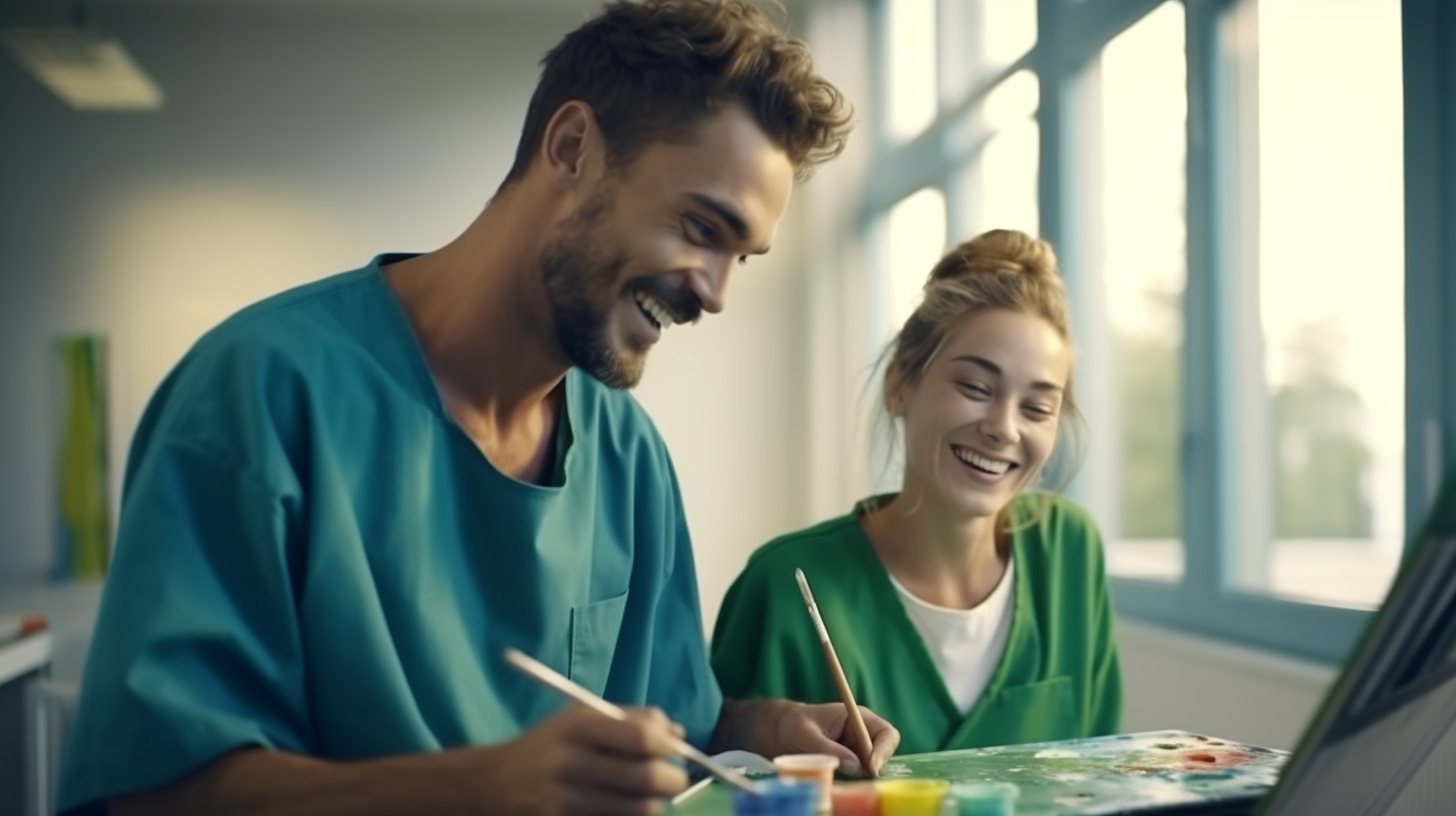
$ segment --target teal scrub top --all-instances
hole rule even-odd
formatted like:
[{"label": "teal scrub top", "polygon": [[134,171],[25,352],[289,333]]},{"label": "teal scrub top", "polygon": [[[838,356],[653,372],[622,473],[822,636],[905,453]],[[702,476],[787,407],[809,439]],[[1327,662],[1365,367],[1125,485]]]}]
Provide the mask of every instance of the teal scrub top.
[{"label": "teal scrub top", "polygon": [[239,747],[256,746],[341,761],[507,741],[565,704],[556,694],[517,673],[501,660],[503,648],[519,648],[616,704],[657,706],[686,727],[690,742],[707,744],[723,701],[707,660],[691,546],[673,467],[661,438],[637,401],[574,369],[567,374],[557,486],[526,484],[498,472],[446,413],[413,332],[379,267],[404,256],[379,256],[368,266],[283,293],[239,312],[201,339],[162,383],[139,424],[128,462],[116,545],[58,791],[61,812],[100,813],[106,797],[163,786]]},{"label": "teal scrub top", "polygon": [[794,575],[795,567],[803,569],[857,702],[887,719],[901,731],[900,753],[909,754],[1106,735],[1119,729],[1122,704],[1120,673],[1100,536],[1090,515],[1069,500],[1043,495],[1019,498],[1013,510],[1023,521],[1043,512],[1040,522],[1013,533],[1011,552],[1015,565],[1011,624],[1004,651],[983,693],[966,715],[960,711],[860,523],[866,502],[849,514],[776,539],[757,550],[728,591],[715,626],[711,657],[724,693],[731,697],[786,697],[812,702],[838,702],[839,697]]}]

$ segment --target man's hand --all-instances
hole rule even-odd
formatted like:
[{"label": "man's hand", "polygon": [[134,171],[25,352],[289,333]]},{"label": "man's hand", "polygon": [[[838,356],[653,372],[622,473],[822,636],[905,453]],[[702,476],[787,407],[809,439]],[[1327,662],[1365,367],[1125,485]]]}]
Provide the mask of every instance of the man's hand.
[{"label": "man's hand", "polygon": [[419,813],[459,816],[570,816],[574,814],[650,815],[663,810],[662,799],[686,789],[685,772],[666,761],[674,752],[672,740],[683,732],[658,709],[628,709],[628,721],[616,721],[586,708],[573,708],[548,718],[510,743],[357,762],[337,762],[255,748],[236,751],[162,788],[112,799],[110,812],[116,816],[262,816],[392,816]]},{"label": "man's hand", "polygon": [[554,816],[573,814],[616,814],[636,816],[662,812],[662,799],[685,790],[689,781],[683,770],[666,761],[675,755],[673,738],[682,738],[683,730],[657,709],[628,709],[628,721],[617,721],[585,708],[573,708],[549,718],[509,744],[477,751],[462,751],[460,770],[474,775],[489,812]]},{"label": "man's hand", "polygon": [[864,767],[857,753],[860,747],[849,729],[848,711],[842,704],[832,703],[811,705],[784,700],[727,700],[712,744],[715,752],[739,748],[755,752],[770,758],[789,753],[824,753],[840,758],[839,773],[850,776],[876,776],[900,744],[900,734],[892,725],[864,706],[859,709],[873,743],[869,768]]}]

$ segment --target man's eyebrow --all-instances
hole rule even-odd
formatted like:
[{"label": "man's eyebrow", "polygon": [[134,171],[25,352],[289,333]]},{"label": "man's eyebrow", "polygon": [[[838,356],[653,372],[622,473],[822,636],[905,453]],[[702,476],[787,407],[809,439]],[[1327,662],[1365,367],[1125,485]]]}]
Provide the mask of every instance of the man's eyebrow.
[{"label": "man's eyebrow", "polygon": [[[698,205],[708,210],[729,226],[740,242],[748,240],[748,225],[742,215],[730,204],[714,197],[701,193],[690,193],[689,197]],[[751,254],[766,254],[769,250],[770,246],[764,246],[752,251]]]},{"label": "man's eyebrow", "polygon": [[[993,375],[999,377],[1003,375],[1003,370],[999,365],[986,358],[975,355],[962,355],[954,358],[955,362],[966,362],[981,367]],[[1063,392],[1063,387],[1049,381],[1036,381],[1032,383],[1033,389],[1041,391]]]}]

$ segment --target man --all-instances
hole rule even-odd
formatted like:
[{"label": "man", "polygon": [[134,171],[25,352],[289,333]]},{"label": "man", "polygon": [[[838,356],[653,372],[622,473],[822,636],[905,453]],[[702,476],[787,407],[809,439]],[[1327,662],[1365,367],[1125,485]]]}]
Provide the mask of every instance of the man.
[{"label": "man", "polygon": [[[204,337],[162,384],[139,425],[128,466],[118,540],[61,785],[62,812],[131,814],[648,813],[687,784],[670,744],[676,735],[711,750],[836,752],[848,772],[874,772],[899,742],[896,730],[866,711],[875,745],[867,770],[848,748],[843,706],[722,700],[706,659],[692,557],[673,468],[655,428],[624,390],[639,381],[647,352],[668,326],[720,311],[732,266],[768,249],[795,180],[841,149],[849,111],[835,88],[815,74],[804,46],[783,36],[746,0],[652,0],[611,4],[548,53],[511,172],[487,207],[459,238],[429,255],[378,257],[368,266],[273,297],[238,313]],[[520,648],[632,711],[624,724],[562,702],[500,660],[506,646]]]}]

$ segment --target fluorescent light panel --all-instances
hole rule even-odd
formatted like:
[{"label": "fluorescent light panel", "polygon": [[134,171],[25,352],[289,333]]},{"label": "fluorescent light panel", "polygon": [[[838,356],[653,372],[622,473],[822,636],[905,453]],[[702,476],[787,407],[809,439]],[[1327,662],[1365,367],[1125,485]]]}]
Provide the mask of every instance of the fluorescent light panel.
[{"label": "fluorescent light panel", "polygon": [[73,108],[85,110],[155,110],[162,107],[164,97],[160,89],[134,61],[117,39],[92,29],[63,27],[6,28],[3,38],[18,61],[44,85]]}]

